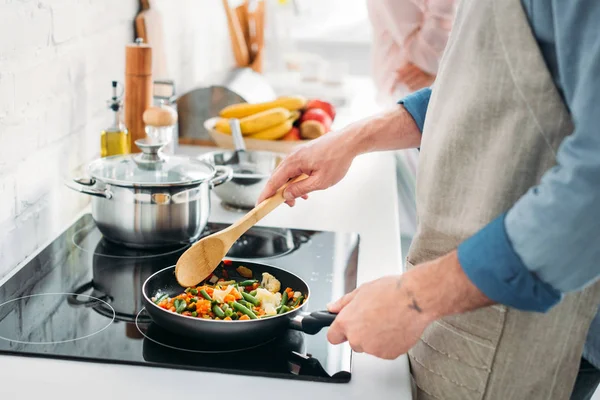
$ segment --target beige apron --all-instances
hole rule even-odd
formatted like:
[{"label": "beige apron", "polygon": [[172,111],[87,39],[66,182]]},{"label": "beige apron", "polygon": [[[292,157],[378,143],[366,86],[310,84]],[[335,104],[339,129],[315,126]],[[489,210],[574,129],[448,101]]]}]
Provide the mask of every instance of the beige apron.
[{"label": "beige apron", "polygon": [[[573,126],[568,112],[546,67],[519,0],[462,0],[431,98],[423,134],[417,184],[418,230],[408,255],[409,267],[447,253],[507,209],[533,185],[538,183],[542,174],[555,164],[555,154],[563,138],[572,132]],[[600,298],[600,285],[594,285],[583,292],[569,295],[547,314],[522,312],[501,306],[494,306],[461,315],[448,317],[432,324],[409,354],[418,399],[502,400],[519,399],[569,399],[589,324],[596,312]]]}]

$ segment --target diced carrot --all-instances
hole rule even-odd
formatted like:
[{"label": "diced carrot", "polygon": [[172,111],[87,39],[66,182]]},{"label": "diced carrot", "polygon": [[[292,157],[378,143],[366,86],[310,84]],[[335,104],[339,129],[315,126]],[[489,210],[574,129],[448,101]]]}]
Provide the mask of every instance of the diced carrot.
[{"label": "diced carrot", "polygon": [[171,307],[170,306],[169,311],[174,312],[176,311],[175,307]]},{"label": "diced carrot", "polygon": [[257,282],[252,285],[252,290],[254,290],[258,288],[259,286],[259,282],[258,284]]},{"label": "diced carrot", "polygon": [[228,316],[223,319],[227,321],[232,321],[231,317]]},{"label": "diced carrot", "polygon": [[209,287],[205,289],[207,293],[208,294],[212,296],[214,293],[214,289]]},{"label": "diced carrot", "polygon": [[233,302],[236,298],[231,294],[227,294],[226,296],[225,294],[224,301],[226,303]]},{"label": "diced carrot", "polygon": [[238,291],[234,288],[233,287],[230,293],[236,300],[242,298],[242,296],[239,291]]},{"label": "diced carrot", "polygon": [[241,320],[250,320],[249,316],[244,314],[245,315],[243,315],[238,319]]}]

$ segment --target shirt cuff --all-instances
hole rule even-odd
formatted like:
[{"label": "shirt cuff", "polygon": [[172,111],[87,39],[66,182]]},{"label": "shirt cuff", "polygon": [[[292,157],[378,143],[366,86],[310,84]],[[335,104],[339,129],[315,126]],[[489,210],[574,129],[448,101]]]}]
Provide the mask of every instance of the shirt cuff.
[{"label": "shirt cuff", "polygon": [[521,310],[528,311],[545,312],[561,300],[562,294],[529,271],[513,248],[505,229],[505,220],[506,214],[502,214],[473,236],[462,243],[458,248],[458,259],[466,275],[487,297],[496,302]]},{"label": "shirt cuff", "polygon": [[414,120],[420,131],[423,132],[423,130],[426,114],[427,109],[431,94],[431,88],[424,88],[405,97],[397,103],[400,104],[407,110]]}]

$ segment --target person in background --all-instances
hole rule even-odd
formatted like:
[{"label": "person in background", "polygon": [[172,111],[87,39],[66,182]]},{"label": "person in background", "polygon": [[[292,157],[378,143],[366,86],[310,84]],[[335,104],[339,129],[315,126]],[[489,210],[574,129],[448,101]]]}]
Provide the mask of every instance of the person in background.
[{"label": "person in background", "polygon": [[378,92],[378,102],[384,105],[392,104],[404,96],[419,89],[433,85],[440,61],[448,39],[455,11],[454,0],[367,0],[367,8],[373,34],[372,61],[372,72]]},{"label": "person in background", "polygon": [[[367,0],[367,10],[372,29],[372,76],[377,92],[377,103],[384,108],[394,106],[399,99],[422,88],[431,86],[434,82],[442,55],[447,43],[455,13],[455,0]],[[416,231],[416,197],[415,188],[418,153],[417,149],[403,149],[395,152],[399,214],[399,223],[401,227],[401,239],[402,253],[406,253]]]}]

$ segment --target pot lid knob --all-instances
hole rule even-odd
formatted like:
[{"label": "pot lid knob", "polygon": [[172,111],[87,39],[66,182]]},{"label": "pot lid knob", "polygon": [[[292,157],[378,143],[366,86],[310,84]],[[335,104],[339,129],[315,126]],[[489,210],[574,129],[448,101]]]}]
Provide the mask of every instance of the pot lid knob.
[{"label": "pot lid knob", "polygon": [[159,152],[167,143],[156,142],[145,139],[139,139],[134,142],[141,150],[143,152],[135,156],[135,161],[142,167],[151,167],[159,165],[166,160],[164,156]]}]

